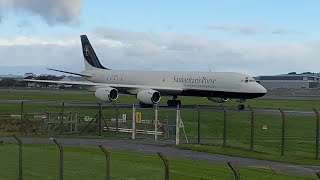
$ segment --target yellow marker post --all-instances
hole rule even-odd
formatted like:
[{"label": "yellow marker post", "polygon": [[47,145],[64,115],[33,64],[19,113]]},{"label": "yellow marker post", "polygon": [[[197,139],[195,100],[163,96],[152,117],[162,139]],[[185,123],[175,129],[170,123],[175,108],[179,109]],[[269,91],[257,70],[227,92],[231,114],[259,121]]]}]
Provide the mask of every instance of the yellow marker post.
[{"label": "yellow marker post", "polygon": [[136,123],[141,123],[142,121],[142,113],[140,112],[136,112],[136,116],[135,120],[136,118]]}]

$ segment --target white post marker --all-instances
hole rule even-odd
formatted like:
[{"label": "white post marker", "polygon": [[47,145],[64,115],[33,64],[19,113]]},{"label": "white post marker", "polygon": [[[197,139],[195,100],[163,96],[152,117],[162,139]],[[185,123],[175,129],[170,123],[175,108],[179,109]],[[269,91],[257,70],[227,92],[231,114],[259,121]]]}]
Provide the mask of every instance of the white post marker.
[{"label": "white post marker", "polygon": [[132,112],[133,110],[132,119],[132,139],[135,139],[136,135],[136,126],[135,128],[136,122],[136,118],[135,120],[136,112],[135,106],[133,103],[133,108]]},{"label": "white post marker", "polygon": [[180,122],[180,112],[179,105],[177,106],[176,121],[176,145],[179,145],[180,143],[179,133],[180,127],[179,128]]},{"label": "white post marker", "polygon": [[157,132],[158,126],[158,105],[157,104],[153,107],[155,107],[155,119],[154,123],[155,129],[155,141],[159,140],[158,139],[158,130]]}]

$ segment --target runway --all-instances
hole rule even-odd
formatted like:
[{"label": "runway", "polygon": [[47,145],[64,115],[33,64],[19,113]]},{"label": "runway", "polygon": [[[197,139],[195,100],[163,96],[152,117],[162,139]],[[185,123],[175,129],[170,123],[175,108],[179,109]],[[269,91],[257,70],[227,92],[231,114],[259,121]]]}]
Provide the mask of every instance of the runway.
[{"label": "runway", "polygon": [[[270,161],[245,158],[201,152],[194,151],[188,150],[182,150],[174,147],[174,143],[166,141],[156,141],[145,139],[140,139],[132,140],[128,139],[124,140],[117,140],[95,139],[76,139],[61,138],[57,139],[63,146],[97,147],[98,149],[98,145],[102,145],[106,147],[106,149],[111,150],[131,151],[131,152],[147,154],[156,155],[156,152],[162,152],[166,156],[170,158],[183,158],[190,159],[196,162],[199,161],[213,163],[222,164],[226,165],[229,161],[233,162],[236,166],[249,167],[257,167],[266,169],[270,169],[270,167],[277,172],[316,177],[315,171],[320,169],[318,166],[300,165]],[[53,144],[52,140],[48,138],[21,138],[23,143],[34,144]],[[13,143],[17,142],[11,137],[0,137],[0,141]]]}]

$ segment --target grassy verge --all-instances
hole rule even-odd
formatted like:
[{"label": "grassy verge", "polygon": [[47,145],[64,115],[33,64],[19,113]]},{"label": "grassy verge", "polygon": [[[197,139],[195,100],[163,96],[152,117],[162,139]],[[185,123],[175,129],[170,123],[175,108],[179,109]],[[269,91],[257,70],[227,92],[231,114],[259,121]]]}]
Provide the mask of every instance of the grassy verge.
[{"label": "grassy verge", "polygon": [[[164,179],[163,168],[163,164],[159,157],[155,156],[124,152],[115,151],[111,151],[111,179],[154,179]],[[103,153],[97,148],[86,148],[64,147],[64,169],[65,179],[103,179],[105,174],[105,159]],[[23,149],[24,151],[23,171],[25,179],[58,179],[59,175],[58,163],[59,157],[57,146],[49,145],[32,145],[26,144]],[[208,163],[197,162],[189,160],[173,158],[169,158],[170,176],[171,179],[182,179],[186,180],[201,179],[233,179],[233,172],[225,165],[219,165]],[[0,145],[0,179],[17,179],[18,161],[17,146],[12,144],[4,144]],[[283,180],[298,179],[313,179],[307,177],[279,174],[275,174],[269,170],[254,168],[240,168],[241,179],[257,179],[258,176],[260,180],[269,179],[279,179]]]}]

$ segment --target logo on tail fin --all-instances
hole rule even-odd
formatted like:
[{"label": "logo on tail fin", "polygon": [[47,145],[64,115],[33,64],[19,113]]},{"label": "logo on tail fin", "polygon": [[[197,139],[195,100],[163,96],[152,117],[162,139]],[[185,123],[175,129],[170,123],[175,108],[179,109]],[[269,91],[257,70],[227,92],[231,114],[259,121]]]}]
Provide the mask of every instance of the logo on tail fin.
[{"label": "logo on tail fin", "polygon": [[84,48],[85,56],[89,56],[90,52],[88,48],[89,47],[86,47]]}]

